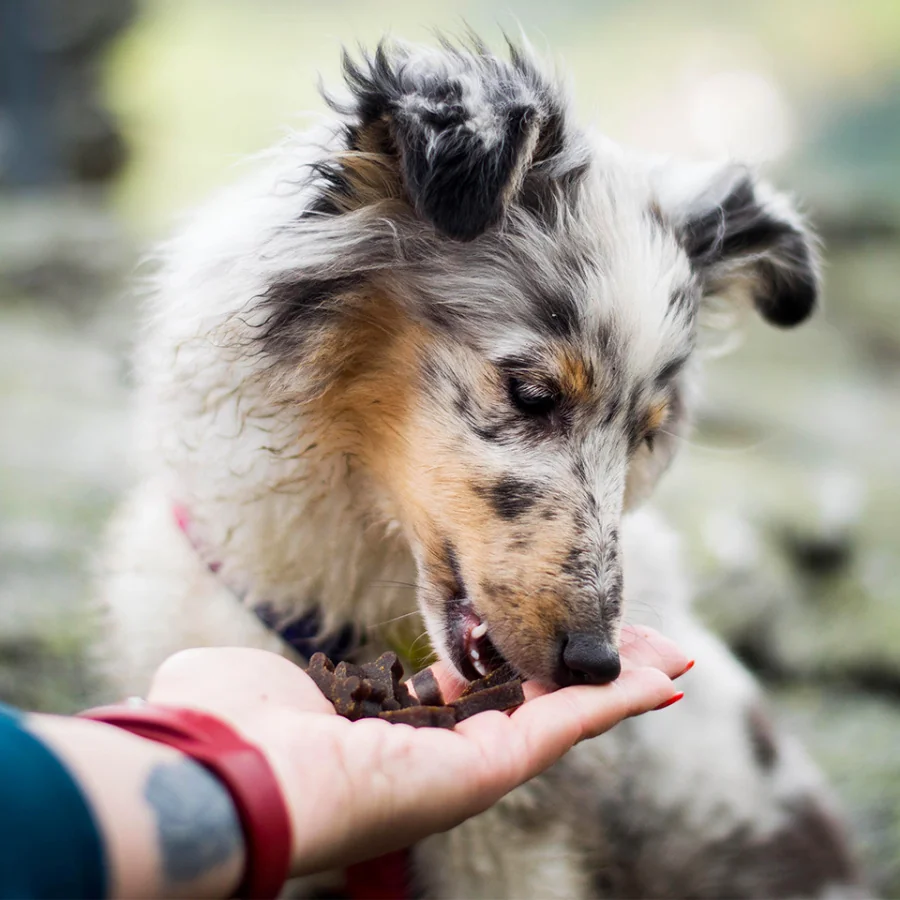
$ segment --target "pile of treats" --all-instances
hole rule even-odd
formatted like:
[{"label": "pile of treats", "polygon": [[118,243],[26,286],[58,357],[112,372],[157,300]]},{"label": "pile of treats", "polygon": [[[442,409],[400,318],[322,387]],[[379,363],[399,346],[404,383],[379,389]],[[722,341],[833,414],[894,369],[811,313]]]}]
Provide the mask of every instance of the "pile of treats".
[{"label": "pile of treats", "polygon": [[306,672],[339,714],[351,720],[366,718],[380,718],[393,723],[424,727],[453,728],[455,724],[481,712],[492,710],[507,711],[515,708],[525,702],[521,680],[506,666],[470,684],[458,699],[448,704],[444,701],[439,686],[430,669],[419,672],[411,680],[416,696],[412,695],[402,680],[403,667],[395,653],[387,651],[374,662],[357,666],[343,661],[335,665],[322,653],[313,654]]}]

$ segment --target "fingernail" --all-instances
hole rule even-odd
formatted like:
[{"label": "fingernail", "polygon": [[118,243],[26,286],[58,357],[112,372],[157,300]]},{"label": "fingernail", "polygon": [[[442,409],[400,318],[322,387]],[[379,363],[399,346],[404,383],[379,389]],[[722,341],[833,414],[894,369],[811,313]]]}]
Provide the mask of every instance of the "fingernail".
[{"label": "fingernail", "polygon": [[653,711],[658,711],[670,706],[679,701],[684,697],[684,692],[679,692],[653,709]]},{"label": "fingernail", "polygon": [[685,674],[693,668],[695,664],[695,660],[691,659],[688,663],[684,669],[674,677],[677,679]]}]

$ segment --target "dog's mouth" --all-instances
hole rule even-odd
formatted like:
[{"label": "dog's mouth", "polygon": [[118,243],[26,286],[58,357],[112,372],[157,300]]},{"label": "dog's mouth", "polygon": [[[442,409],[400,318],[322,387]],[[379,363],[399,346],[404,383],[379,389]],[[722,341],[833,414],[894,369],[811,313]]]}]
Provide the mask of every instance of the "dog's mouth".
[{"label": "dog's mouth", "polygon": [[447,604],[447,621],[448,649],[454,664],[463,676],[470,681],[476,680],[500,668],[509,664],[493,643],[488,635],[488,625],[479,617],[466,596],[454,596]]}]

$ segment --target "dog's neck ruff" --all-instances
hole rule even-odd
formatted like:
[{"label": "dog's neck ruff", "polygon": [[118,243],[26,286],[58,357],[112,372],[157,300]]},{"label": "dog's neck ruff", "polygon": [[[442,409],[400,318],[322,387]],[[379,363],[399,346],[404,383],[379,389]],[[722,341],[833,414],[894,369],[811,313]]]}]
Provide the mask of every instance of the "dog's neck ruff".
[{"label": "dog's neck ruff", "polygon": [[[286,618],[269,603],[261,602],[249,607],[261,622],[304,658],[308,660],[315,652],[322,652],[335,662],[349,659],[362,644],[362,640],[356,628],[349,623],[334,634],[321,635],[321,611],[316,606],[295,618]],[[192,532],[190,515],[185,507],[175,504],[172,509],[175,521],[201,559],[206,559],[201,546]],[[246,599],[246,592],[236,589],[233,585],[225,584],[241,603]],[[206,564],[210,572],[218,575],[222,562],[206,560]]]},{"label": "dog's neck ruff", "polygon": [[[333,636],[320,637],[321,614],[317,607],[286,623],[270,604],[263,603],[250,607],[261,622],[307,660],[316,652],[322,652],[335,662],[348,659],[362,643],[353,625],[348,624]],[[409,849],[404,849],[350,866],[345,872],[347,900],[406,900],[409,896]],[[175,504],[173,508],[174,521],[202,560],[206,558],[191,531],[191,519],[186,507]],[[218,575],[221,565],[219,561],[207,561],[206,565],[212,574]],[[227,585],[238,601],[243,602],[247,594]]]}]

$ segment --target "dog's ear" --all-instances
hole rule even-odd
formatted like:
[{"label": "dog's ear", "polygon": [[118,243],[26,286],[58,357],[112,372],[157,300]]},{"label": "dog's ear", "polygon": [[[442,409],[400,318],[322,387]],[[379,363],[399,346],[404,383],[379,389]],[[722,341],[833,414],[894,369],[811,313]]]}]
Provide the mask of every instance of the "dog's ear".
[{"label": "dog's ear", "polygon": [[[344,54],[344,75],[352,97],[350,105],[330,103],[347,116],[349,153],[344,159],[345,173],[352,183],[357,162],[363,167],[381,165],[380,187],[399,191],[421,217],[445,235],[461,241],[473,240],[498,221],[521,183],[528,168],[550,144],[553,130],[561,130],[560,110],[552,108],[554,96],[526,55],[513,49],[511,64],[500,60],[480,44],[463,50],[445,43],[442,51],[413,50],[382,43],[374,54],[357,63]],[[397,173],[393,189],[388,165]]]},{"label": "dog's ear", "polygon": [[805,320],[815,308],[820,290],[820,280],[816,240],[786,196],[776,192],[745,167],[737,165],[667,165],[653,171],[659,205],[664,215],[674,226],[698,276],[705,296],[722,296],[739,301],[750,301],[767,321],[780,327],[791,327]]}]

